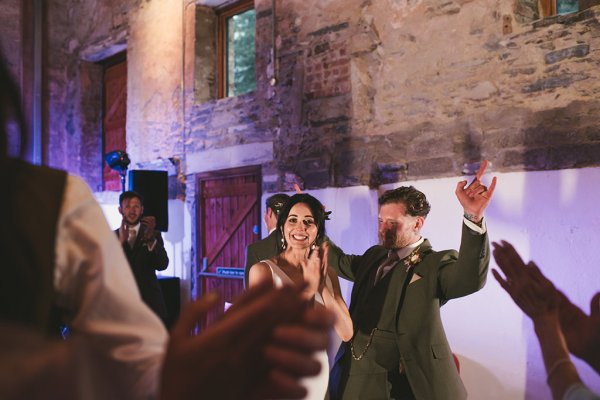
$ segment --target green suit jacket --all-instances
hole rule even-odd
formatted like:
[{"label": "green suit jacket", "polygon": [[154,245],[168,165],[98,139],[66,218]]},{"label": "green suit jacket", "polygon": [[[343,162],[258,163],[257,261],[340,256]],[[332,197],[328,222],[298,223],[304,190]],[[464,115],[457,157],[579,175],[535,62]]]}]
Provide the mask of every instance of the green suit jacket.
[{"label": "green suit jacket", "polygon": [[376,270],[386,258],[388,250],[380,246],[374,246],[361,256],[342,256],[331,266],[338,269],[339,275],[354,282],[350,311],[355,329],[354,353],[357,358],[364,352],[361,360],[357,361],[351,355],[351,343],[343,343],[336,359],[337,381],[332,381],[334,398],[353,399],[389,399],[392,386],[388,378],[390,372],[402,367],[417,400],[431,400],[466,399],[466,391],[458,374],[440,317],[440,308],[447,300],[464,296],[475,292],[485,285],[490,256],[487,234],[480,235],[463,225],[460,250],[433,251],[427,239],[420,247],[422,259],[414,268],[412,274],[400,261],[377,285],[373,286],[373,278]]}]

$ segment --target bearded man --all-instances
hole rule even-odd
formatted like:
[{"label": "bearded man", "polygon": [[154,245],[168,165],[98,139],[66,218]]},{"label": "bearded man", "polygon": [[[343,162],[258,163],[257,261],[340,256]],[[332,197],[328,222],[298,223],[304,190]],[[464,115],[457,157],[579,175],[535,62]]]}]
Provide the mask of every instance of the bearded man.
[{"label": "bearded man", "polygon": [[354,282],[350,310],[354,328],[354,338],[340,346],[330,378],[330,399],[394,399],[445,400],[466,398],[466,391],[458,373],[440,318],[440,306],[448,300],[468,295],[482,288],[486,280],[490,256],[488,237],[483,213],[489,203],[496,185],[495,177],[488,190],[480,181],[488,162],[483,161],[474,181],[466,187],[467,181],[458,182],[455,193],[464,210],[460,251],[451,250],[434,251],[428,241],[420,233],[431,207],[424,194],[411,186],[386,191],[379,199],[378,231],[380,244],[370,248],[361,256],[341,256],[340,260],[329,263],[340,276]]},{"label": "bearded man", "polygon": [[164,323],[168,328],[168,318],[164,298],[154,270],[164,270],[168,267],[169,261],[160,232],[155,229],[156,223],[154,216],[142,216],[144,211],[142,195],[133,191],[126,191],[119,196],[119,212],[122,216],[122,222],[120,228],[115,231],[121,243],[137,284],[142,299]]}]

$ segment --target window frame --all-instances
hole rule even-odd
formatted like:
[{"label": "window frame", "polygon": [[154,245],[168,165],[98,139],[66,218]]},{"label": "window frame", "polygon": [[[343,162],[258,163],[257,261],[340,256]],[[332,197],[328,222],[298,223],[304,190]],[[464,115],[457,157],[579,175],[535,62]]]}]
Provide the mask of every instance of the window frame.
[{"label": "window frame", "polygon": [[228,72],[227,57],[227,20],[233,16],[234,16],[255,8],[254,0],[240,0],[240,1],[217,10],[217,41],[216,45],[217,49],[217,98],[226,98],[227,88],[227,76]]}]

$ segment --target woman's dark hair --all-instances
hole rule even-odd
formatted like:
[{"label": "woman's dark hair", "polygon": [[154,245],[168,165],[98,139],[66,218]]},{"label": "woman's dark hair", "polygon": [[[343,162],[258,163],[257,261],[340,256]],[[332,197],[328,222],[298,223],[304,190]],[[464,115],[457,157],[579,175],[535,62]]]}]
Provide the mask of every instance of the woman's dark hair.
[{"label": "woman's dark hair", "polygon": [[9,135],[14,135],[13,139],[19,139],[19,154],[22,158],[24,154],[26,146],[27,133],[25,127],[24,116],[21,107],[21,99],[18,88],[9,70],[6,62],[2,54],[0,54],[0,162],[3,163],[7,161],[9,150]]},{"label": "woman's dark hair", "polygon": [[302,203],[306,204],[310,209],[317,227],[317,236],[314,244],[320,245],[325,237],[325,221],[326,217],[324,207],[320,201],[311,195],[304,193],[292,195],[278,214],[277,227],[277,231],[281,234],[284,225],[289,215],[291,209],[295,204]]}]

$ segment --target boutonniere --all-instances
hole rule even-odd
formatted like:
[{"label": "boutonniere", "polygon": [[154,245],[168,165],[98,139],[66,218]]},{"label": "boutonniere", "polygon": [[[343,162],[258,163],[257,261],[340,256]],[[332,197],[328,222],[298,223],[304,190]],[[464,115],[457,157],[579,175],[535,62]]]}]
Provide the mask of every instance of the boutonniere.
[{"label": "boutonniere", "polygon": [[416,248],[405,258],[403,262],[406,267],[407,272],[411,269],[415,267],[416,265],[422,261],[422,254],[418,251],[420,250],[420,246]]}]

